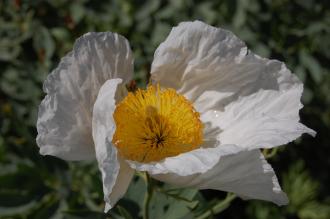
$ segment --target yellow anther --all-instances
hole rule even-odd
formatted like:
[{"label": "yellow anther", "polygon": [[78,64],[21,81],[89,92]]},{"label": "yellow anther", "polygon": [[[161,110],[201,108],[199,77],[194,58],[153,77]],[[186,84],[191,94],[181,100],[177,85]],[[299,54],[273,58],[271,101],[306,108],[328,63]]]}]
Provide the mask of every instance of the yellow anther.
[{"label": "yellow anther", "polygon": [[143,162],[159,161],[167,157],[173,156],[196,149],[202,144],[203,134],[203,126],[200,120],[198,111],[197,113],[192,105],[184,96],[179,94],[173,89],[161,89],[159,85],[155,86],[151,85],[145,90],[138,89],[135,93],[130,92],[117,106],[114,114],[114,118],[116,125],[116,131],[113,137],[113,142],[116,146],[119,152],[125,159]]}]

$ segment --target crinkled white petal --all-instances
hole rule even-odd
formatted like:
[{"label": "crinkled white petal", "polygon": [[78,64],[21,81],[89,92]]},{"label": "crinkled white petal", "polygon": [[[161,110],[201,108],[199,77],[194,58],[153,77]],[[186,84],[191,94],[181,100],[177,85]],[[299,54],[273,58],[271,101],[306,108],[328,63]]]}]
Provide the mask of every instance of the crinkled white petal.
[{"label": "crinkled white petal", "polygon": [[299,122],[299,110],[302,106],[300,99],[303,89],[302,85],[296,85],[285,91],[263,90],[246,97],[243,97],[225,107],[224,111],[216,111],[212,110],[205,113],[201,117],[204,122],[207,122],[221,129],[216,139],[222,144],[235,144],[243,148],[241,150],[249,150],[259,148],[268,148],[285,144],[294,140],[304,133],[315,135],[314,131],[308,128]]},{"label": "crinkled white petal", "polygon": [[279,205],[284,205],[288,203],[288,199],[285,193],[281,189],[273,169],[267,162],[259,150],[254,150],[252,151],[247,151],[232,155],[221,157],[217,165],[205,173],[186,176],[181,176],[177,174],[167,174],[153,175],[154,178],[180,187],[194,187],[200,189],[212,189],[230,192],[232,192],[238,195],[244,199],[257,199],[270,201]]},{"label": "crinkled white petal", "polygon": [[116,158],[119,160],[120,166],[119,172],[117,176],[116,183],[115,183],[109,196],[109,199],[105,199],[106,201],[104,212],[108,212],[125,194],[134,175],[134,169],[130,168],[126,161],[125,161],[119,156]]},{"label": "crinkled white petal", "polygon": [[166,40],[156,49],[151,71],[153,82],[158,82],[165,87],[172,87],[192,101],[196,110],[202,114],[203,123],[212,123],[212,128],[219,127],[219,134],[216,139],[222,144],[232,144],[239,145],[243,150],[264,147],[271,147],[284,144],[294,140],[304,133],[315,135],[314,131],[299,123],[299,110],[302,106],[300,100],[303,89],[302,84],[297,77],[290,72],[282,62],[259,57],[248,50],[245,44],[231,32],[220,28],[216,28],[199,21],[194,22],[184,22],[173,28]]},{"label": "crinkled white petal", "polygon": [[198,112],[202,113],[208,110],[221,110],[228,104],[243,96],[247,96],[256,92],[261,89],[268,90],[285,90],[300,82],[296,76],[290,73],[284,64],[276,60],[271,60],[259,57],[248,50],[244,42],[229,31],[220,28],[216,28],[199,21],[193,22],[184,22],[173,28],[166,40],[159,46],[155,53],[151,71],[151,76],[154,82],[158,82],[165,87],[172,87],[192,101],[194,102],[194,106]]},{"label": "crinkled white petal", "polygon": [[221,147],[217,147],[199,148],[189,152],[183,153],[179,155],[172,157],[168,157],[158,162],[142,163],[134,161],[127,161],[131,167],[139,171],[146,171],[152,174],[161,174],[174,173],[181,176],[186,176],[198,173],[203,173],[207,171],[216,165],[219,161],[220,157],[229,154],[237,153],[241,149],[234,145],[224,145]]},{"label": "crinkled white petal", "polygon": [[37,143],[40,148],[41,155],[51,155],[70,160],[78,160],[91,159],[95,158],[94,147],[92,137],[92,112],[94,103],[100,88],[106,80],[113,78],[122,78],[126,83],[132,78],[133,60],[128,41],[120,35],[109,32],[102,33],[88,33],[79,38],[75,43],[72,51],[63,58],[58,66],[47,78],[44,84],[44,90],[47,94],[39,108],[37,127],[38,132]]},{"label": "crinkled white petal", "polygon": [[113,146],[112,142],[112,137],[115,131],[115,123],[113,118],[113,114],[116,104],[116,99],[120,99],[118,89],[122,81],[121,79],[113,79],[105,82],[100,91],[95,103],[93,113],[93,137],[95,144],[95,149],[97,161],[102,175],[104,197],[106,204],[105,211],[107,211],[114,206],[115,203],[124,195],[133,176],[134,172],[119,156],[116,147]]}]

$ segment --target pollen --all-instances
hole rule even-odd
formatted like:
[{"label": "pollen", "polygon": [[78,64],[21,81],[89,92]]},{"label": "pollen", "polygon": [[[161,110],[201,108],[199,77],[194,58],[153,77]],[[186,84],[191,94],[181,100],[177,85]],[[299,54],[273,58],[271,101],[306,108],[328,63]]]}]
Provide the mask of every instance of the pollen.
[{"label": "pollen", "polygon": [[139,89],[134,92],[129,92],[127,96],[117,105],[114,114],[114,118],[116,125],[116,130],[112,141],[117,148],[120,155],[127,159],[145,163],[154,161],[158,161],[168,157],[174,156],[196,149],[202,144],[203,134],[203,126],[201,122],[199,113],[193,108],[192,103],[183,96],[179,94],[173,89],[161,89],[159,85],[149,85],[146,90]]}]

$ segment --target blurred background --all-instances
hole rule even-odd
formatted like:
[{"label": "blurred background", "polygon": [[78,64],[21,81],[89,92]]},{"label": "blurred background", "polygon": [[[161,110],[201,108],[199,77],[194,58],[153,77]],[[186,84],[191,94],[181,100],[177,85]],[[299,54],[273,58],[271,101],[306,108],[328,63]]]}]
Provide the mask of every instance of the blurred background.
[{"label": "blurred background", "polygon": [[285,62],[288,66],[306,85],[302,100],[305,106],[301,112],[301,119],[304,124],[318,132],[316,139],[306,135],[284,147],[264,152],[276,171],[284,190],[290,198],[290,205],[283,207],[278,207],[273,204],[261,201],[243,201],[221,192],[209,191],[199,191],[192,189],[177,190],[167,185],[159,184],[152,201],[151,218],[194,218],[301,219],[330,219],[330,213],[330,71],[330,1],[304,0],[230,0],[224,1],[172,0],[115,0],[111,1],[97,0],[29,0],[0,0],[0,218],[30,218],[37,219],[60,218],[137,218],[141,216],[141,205],[146,186],[141,177],[136,176],[126,195],[108,215],[103,214],[103,196],[100,174],[95,163],[68,163],[53,157],[40,156],[35,142],[36,132],[36,120],[38,105],[43,97],[42,84],[46,76],[59,62],[61,57],[71,50],[75,39],[86,32],[95,31],[110,31],[119,33],[127,38],[131,44],[135,59],[135,78],[141,88],[145,85],[155,49],[165,39],[171,28],[181,21],[198,19],[212,25],[229,29],[245,42],[252,51],[262,56],[278,59]]}]

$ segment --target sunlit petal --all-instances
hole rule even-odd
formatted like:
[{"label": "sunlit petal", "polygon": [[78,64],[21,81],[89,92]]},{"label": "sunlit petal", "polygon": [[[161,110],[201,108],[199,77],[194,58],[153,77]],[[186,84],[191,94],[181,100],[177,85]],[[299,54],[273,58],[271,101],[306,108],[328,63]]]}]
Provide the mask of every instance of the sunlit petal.
[{"label": "sunlit petal", "polygon": [[118,155],[116,147],[113,146],[112,142],[112,137],[115,131],[115,124],[113,118],[113,114],[116,104],[116,99],[121,99],[119,91],[122,81],[121,79],[113,79],[107,81],[101,88],[95,103],[93,113],[93,137],[95,144],[96,157],[102,176],[104,196],[106,204],[105,212],[107,211],[124,195],[133,176],[134,172]]},{"label": "sunlit petal", "polygon": [[70,160],[76,160],[93,159],[95,155],[92,137],[92,112],[94,103],[100,88],[106,80],[113,78],[121,78],[126,82],[132,78],[133,61],[128,41],[120,35],[109,32],[103,33],[88,33],[81,37],[75,42],[73,50],[62,59],[59,65],[47,78],[44,84],[44,90],[47,94],[39,108],[37,127],[38,132],[37,143],[40,148],[40,153],[44,155],[51,155]]},{"label": "sunlit petal", "polygon": [[315,135],[315,131],[312,130],[300,123],[299,111],[302,106],[300,99],[303,89],[302,85],[297,85],[285,91],[262,90],[249,96],[241,98],[225,107],[224,111],[217,111],[211,110],[202,115],[202,120],[211,124],[220,129],[217,139],[222,144],[235,144],[240,146],[244,150],[249,150],[257,148],[268,148],[285,144],[290,142],[298,138],[304,133]]},{"label": "sunlit petal", "polygon": [[288,203],[288,200],[286,195],[281,189],[273,169],[267,162],[259,151],[260,150],[252,150],[254,151],[243,152],[233,155],[226,156],[221,158],[217,165],[205,173],[188,176],[182,176],[175,174],[154,175],[153,177],[159,180],[181,187],[192,187],[200,189],[212,189],[230,192],[232,192],[238,195],[244,199],[259,199],[273,202],[279,205],[284,205]]}]

